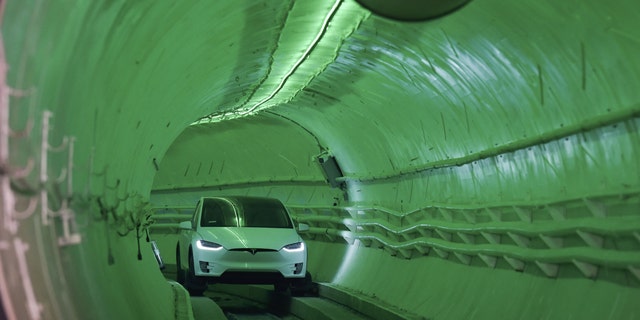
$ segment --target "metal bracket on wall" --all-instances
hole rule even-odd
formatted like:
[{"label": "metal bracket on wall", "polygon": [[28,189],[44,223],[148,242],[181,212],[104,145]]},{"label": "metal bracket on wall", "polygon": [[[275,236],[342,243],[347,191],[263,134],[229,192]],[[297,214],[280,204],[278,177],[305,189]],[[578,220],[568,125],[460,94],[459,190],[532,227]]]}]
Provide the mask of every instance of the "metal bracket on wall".
[{"label": "metal bracket on wall", "polygon": [[[473,259],[479,259],[492,269],[502,259],[516,271],[524,271],[526,266],[532,265],[548,277],[558,277],[561,268],[574,267],[587,278],[607,277],[609,273],[598,271],[602,269],[625,271],[640,280],[640,224],[635,209],[640,201],[640,194],[633,194],[622,198],[618,196],[607,196],[588,200],[592,203],[608,203],[600,209],[613,211],[604,224],[602,216],[591,215],[592,210],[583,199],[574,199],[556,203],[479,208],[436,208],[428,207],[404,213],[377,207],[347,207],[313,208],[306,206],[289,206],[296,221],[310,224],[310,231],[303,236],[322,242],[323,237],[311,237],[315,234],[330,235],[329,241],[344,241],[349,244],[361,243],[368,247],[379,247],[393,256],[400,256],[409,259],[434,252],[439,258],[446,259],[453,255],[459,263],[471,264]],[[476,216],[472,224],[468,218],[472,211]],[[618,241],[626,247],[619,249]]]}]

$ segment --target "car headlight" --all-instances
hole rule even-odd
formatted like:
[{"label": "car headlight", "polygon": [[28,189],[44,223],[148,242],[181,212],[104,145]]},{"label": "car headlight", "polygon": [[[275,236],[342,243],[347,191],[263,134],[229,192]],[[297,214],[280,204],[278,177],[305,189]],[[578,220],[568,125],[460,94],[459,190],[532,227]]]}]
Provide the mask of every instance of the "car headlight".
[{"label": "car headlight", "polygon": [[305,247],[303,242],[299,242],[291,244],[285,246],[282,248],[284,251],[291,252],[299,252],[304,251]]},{"label": "car headlight", "polygon": [[197,248],[203,250],[208,250],[217,251],[223,249],[223,246],[217,243],[209,241],[203,240],[197,240],[196,243]]}]

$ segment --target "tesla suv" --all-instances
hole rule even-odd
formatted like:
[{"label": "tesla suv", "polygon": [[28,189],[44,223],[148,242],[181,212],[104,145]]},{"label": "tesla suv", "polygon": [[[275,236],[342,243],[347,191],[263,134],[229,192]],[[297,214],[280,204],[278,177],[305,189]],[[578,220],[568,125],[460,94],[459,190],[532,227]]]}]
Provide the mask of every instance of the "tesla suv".
[{"label": "tesla suv", "polygon": [[180,233],[176,249],[177,281],[185,286],[191,294],[200,295],[211,283],[273,284],[276,291],[284,291],[305,286],[311,281],[310,276],[306,269],[307,263],[307,249],[305,243],[297,232],[309,230],[308,224],[300,224],[297,231],[286,208],[279,200],[270,198],[239,196],[226,196],[222,197],[204,197],[199,199],[191,220],[179,223]]}]

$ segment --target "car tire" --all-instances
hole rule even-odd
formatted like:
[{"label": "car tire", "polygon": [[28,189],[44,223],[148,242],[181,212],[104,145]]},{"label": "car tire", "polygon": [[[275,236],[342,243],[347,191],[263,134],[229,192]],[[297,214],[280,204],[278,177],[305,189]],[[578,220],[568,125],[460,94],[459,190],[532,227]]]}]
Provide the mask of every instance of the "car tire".
[{"label": "car tire", "polygon": [[184,286],[185,284],[185,274],[183,269],[182,268],[181,264],[180,249],[178,244],[176,247],[176,281],[180,284]]},{"label": "car tire", "polygon": [[207,284],[205,280],[195,275],[194,261],[192,252],[193,251],[189,250],[188,263],[188,269],[186,273],[185,287],[189,292],[192,296],[201,296],[207,288]]},{"label": "car tire", "polygon": [[318,294],[318,289],[317,285],[313,283],[311,274],[308,272],[306,272],[305,277],[301,279],[296,279],[292,284],[291,290],[293,296],[315,295],[314,296]]},{"label": "car tire", "polygon": [[273,284],[273,291],[280,293],[286,293],[291,287],[291,283],[287,280],[282,280]]},{"label": "car tire", "polygon": [[286,293],[289,288],[290,288],[290,284],[288,281],[284,280],[274,283],[274,291],[280,293]]}]

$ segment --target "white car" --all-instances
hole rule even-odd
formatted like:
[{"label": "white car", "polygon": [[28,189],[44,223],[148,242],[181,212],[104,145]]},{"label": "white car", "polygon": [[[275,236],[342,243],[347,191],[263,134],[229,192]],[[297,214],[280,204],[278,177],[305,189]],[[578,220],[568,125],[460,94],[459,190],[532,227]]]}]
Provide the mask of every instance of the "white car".
[{"label": "white car", "polygon": [[180,233],[176,249],[177,281],[185,286],[192,294],[199,295],[207,288],[207,283],[273,284],[276,291],[285,291],[290,288],[294,289],[306,286],[311,282],[307,267],[307,246],[298,233],[309,229],[308,225],[300,224],[297,231],[286,208],[279,200],[270,198],[238,196],[203,197],[199,200],[191,220],[179,223]]}]

